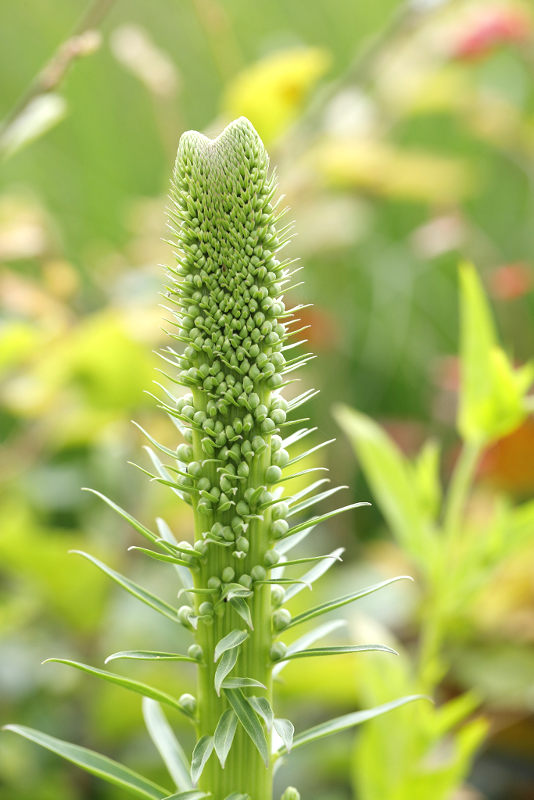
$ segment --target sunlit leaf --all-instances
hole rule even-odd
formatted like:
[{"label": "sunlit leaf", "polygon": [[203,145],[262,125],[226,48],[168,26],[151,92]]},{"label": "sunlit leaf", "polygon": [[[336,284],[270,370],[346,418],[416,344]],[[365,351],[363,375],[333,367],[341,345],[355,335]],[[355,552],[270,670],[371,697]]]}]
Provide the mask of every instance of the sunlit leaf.
[{"label": "sunlit leaf", "polygon": [[337,421],[347,434],[355,450],[373,494],[377,501],[389,525],[401,543],[412,547],[412,542],[419,542],[421,521],[416,496],[413,491],[412,480],[408,463],[396,444],[375,422],[368,417],[345,406],[339,406],[336,410]]},{"label": "sunlit leaf", "polygon": [[534,368],[532,363],[516,370],[499,345],[491,313],[479,278],[472,265],[463,264],[460,270],[460,320],[460,366],[461,384],[458,414],[458,427],[464,439],[481,443],[497,439],[514,430],[525,418],[527,413],[524,397],[534,377]]}]

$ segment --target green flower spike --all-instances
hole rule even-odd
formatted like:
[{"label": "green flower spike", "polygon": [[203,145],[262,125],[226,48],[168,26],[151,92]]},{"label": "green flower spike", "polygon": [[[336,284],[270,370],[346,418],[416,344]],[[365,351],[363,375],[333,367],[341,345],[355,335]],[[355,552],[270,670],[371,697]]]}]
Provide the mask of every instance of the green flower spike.
[{"label": "green flower spike", "polygon": [[[335,620],[317,626],[287,645],[278,640],[284,632],[379,589],[392,581],[370,586],[292,616],[285,604],[340,560],[341,548],[323,556],[288,558],[288,554],[323,520],[362,504],[353,504],[306,519],[307,510],[338,490],[324,488],[325,479],[312,480],[307,488],[291,495],[288,478],[299,473],[295,465],[318,446],[296,456],[293,450],[313,429],[299,427],[294,412],[315,394],[312,390],[286,401],[281,394],[292,373],[312,356],[292,354],[299,343],[292,328],[300,306],[287,309],[283,297],[291,281],[291,263],[278,258],[290,228],[279,230],[273,197],[276,189],[265,148],[252,125],[244,117],[230,124],[215,141],[195,132],[186,132],[180,140],[171,195],[170,219],[178,265],[170,269],[168,288],[170,336],[181,344],[180,353],[169,347],[163,355],[171,369],[168,379],[186,390],[177,398],[169,391],[159,405],[175,422],[183,441],[168,448],[146,434],[154,449],[148,449],[159,481],[192,506],[195,524],[195,543],[179,542],[161,519],[156,534],[103,495],[99,496],[151,542],[152,548],[136,548],[151,558],[177,566],[188,602],[177,609],[90,556],[90,560],[135,597],[190,631],[194,640],[186,655],[138,650],[117,652],[107,659],[185,660],[196,663],[198,672],[197,697],[185,693],[178,698],[114,673],[69,661],[62,662],[144,695],[143,709],[148,731],[160,752],[175,784],[174,794],[102,756],[25,728],[12,729],[140,797],[227,800],[272,800],[272,769],[293,748],[355,725],[415,698],[408,697],[368,711],[354,712],[295,735],[291,721],[277,718],[273,709],[272,679],[293,659],[370,650],[392,651],[381,645],[310,647],[341,625]],[[189,762],[163,714],[162,704],[173,706],[189,719],[196,729],[196,742]],[[290,787],[283,796],[298,798],[298,792]]]}]

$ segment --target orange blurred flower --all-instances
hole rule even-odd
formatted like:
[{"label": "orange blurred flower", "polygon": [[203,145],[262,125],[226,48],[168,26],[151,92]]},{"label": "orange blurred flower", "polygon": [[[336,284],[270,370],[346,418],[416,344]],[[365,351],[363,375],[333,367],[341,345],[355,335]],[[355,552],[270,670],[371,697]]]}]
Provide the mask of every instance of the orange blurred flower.
[{"label": "orange blurred flower", "polygon": [[531,493],[534,489],[534,460],[532,456],[534,449],[534,419],[528,417],[520,427],[494,444],[485,451],[478,470],[478,477],[494,485],[503,490],[520,495]]},{"label": "orange blurred flower", "polygon": [[461,34],[453,46],[451,57],[461,60],[474,60],[488,55],[498,46],[510,43],[522,43],[532,35],[532,25],[526,14],[517,9],[503,6],[483,9],[482,13],[472,21],[471,25]]},{"label": "orange blurred flower", "polygon": [[518,262],[500,266],[491,273],[490,280],[490,286],[492,295],[496,298],[502,300],[512,300],[522,296],[530,291],[533,286],[533,278],[531,266],[523,262]]}]

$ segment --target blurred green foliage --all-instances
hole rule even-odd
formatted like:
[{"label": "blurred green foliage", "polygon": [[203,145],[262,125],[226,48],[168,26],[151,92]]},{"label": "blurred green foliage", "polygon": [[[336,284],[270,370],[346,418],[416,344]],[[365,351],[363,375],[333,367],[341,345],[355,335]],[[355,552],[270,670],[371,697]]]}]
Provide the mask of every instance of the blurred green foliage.
[{"label": "blurred green foliage", "polygon": [[[163,440],[171,434],[147,395],[156,366],[150,351],[163,340],[157,264],[170,258],[164,227],[165,194],[179,134],[189,127],[218,131],[227,118],[246,113],[267,141],[299,233],[290,252],[302,257],[307,283],[293,294],[316,305],[303,314],[311,346],[319,357],[305,379],[322,389],[312,413],[325,433],[337,430],[330,408],[341,401],[382,423],[373,433],[382,444],[389,481],[370,480],[378,508],[359,513],[357,538],[349,520],[331,525],[328,534],[348,547],[347,591],[361,581],[428,563],[414,537],[434,519],[458,449],[454,429],[459,374],[458,353],[457,265],[460,256],[476,263],[496,314],[504,351],[473,351],[473,362],[487,365],[473,383],[472,403],[494,386],[505,387],[484,425],[462,585],[468,601],[450,610],[453,634],[441,656],[443,698],[474,690],[493,731],[469,779],[490,800],[525,798],[532,792],[532,641],[532,513],[534,424],[519,408],[521,368],[534,352],[533,19],[530,3],[511,0],[349,3],[345,0],[273,0],[259,5],[240,0],[116,0],[100,24],[101,44],[74,60],[46,104],[21,120],[18,150],[2,161],[0,173],[0,426],[1,436],[0,627],[2,720],[23,722],[120,757],[158,780],[157,758],[142,730],[138,702],[127,694],[64,675],[59,667],[38,665],[53,654],[101,664],[110,647],[160,646],[170,629],[155,625],[69,549],[83,547],[119,568],[131,533],[78,489],[85,484],[103,489],[143,520],[162,514],[187,538],[192,521],[165,491],[147,483],[126,461],[137,457],[144,441],[127,421],[133,416]],[[421,630],[421,596],[364,606],[373,625],[390,627],[406,653],[395,665],[376,667],[372,655],[286,669],[281,695],[303,728],[323,717],[319,704],[343,713],[403,684]],[[3,2],[0,56],[0,117],[6,116],[90,2]],[[116,798],[119,794],[5,735],[0,745],[1,800]],[[352,739],[316,748],[313,776],[304,757],[296,757],[281,779],[303,787],[303,797],[339,800],[353,795],[346,781]],[[434,714],[404,708],[398,715],[426,714],[421,740],[391,744],[376,782],[407,746],[414,757],[455,721],[455,706],[446,705]],[[333,479],[353,485],[356,499],[369,499],[370,489],[354,468],[349,446],[340,440],[330,452]],[[127,571],[150,585],[156,573],[129,554]],[[466,755],[478,736],[457,740],[458,776],[467,771]],[[383,740],[383,730],[370,728],[353,763]],[[190,690],[190,672],[175,666],[170,671],[179,692]],[[464,396],[462,434],[478,440]],[[158,680],[145,666],[135,666],[135,677]],[[421,800],[438,797],[437,790],[420,789]],[[383,530],[381,511],[398,543]],[[392,486],[400,508],[385,495]],[[172,578],[157,594],[172,593]]]}]

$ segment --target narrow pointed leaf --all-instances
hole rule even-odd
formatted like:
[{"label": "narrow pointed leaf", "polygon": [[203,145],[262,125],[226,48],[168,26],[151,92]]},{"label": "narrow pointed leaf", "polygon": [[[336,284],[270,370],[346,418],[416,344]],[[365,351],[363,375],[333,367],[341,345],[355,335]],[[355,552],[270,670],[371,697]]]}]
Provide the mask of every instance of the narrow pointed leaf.
[{"label": "narrow pointed leaf", "polygon": [[151,686],[117,674],[98,669],[82,663],[67,659],[50,658],[42,663],[58,663],[73,667],[79,670],[100,678],[146,697],[148,697],[171,706],[177,709],[189,718],[192,716],[183,709],[175,698]]},{"label": "narrow pointed leaf", "polygon": [[303,511],[307,508],[335,494],[339,491],[348,488],[347,486],[341,485],[326,490],[293,505],[292,503],[288,516],[288,518],[297,514]]},{"label": "narrow pointed leaf", "polygon": [[300,531],[282,540],[278,540],[276,544],[276,548],[279,553],[283,555],[284,553],[288,552],[296,546],[302,541],[314,530],[314,526],[311,526]]},{"label": "narrow pointed leaf", "polygon": [[[347,625],[346,620],[334,620],[318,626],[300,637],[288,646],[286,656],[289,654],[305,648],[331,633],[331,632]],[[273,677],[279,674],[289,662],[286,660],[275,663],[272,672]]]},{"label": "narrow pointed leaf", "polygon": [[289,466],[307,457],[322,448],[336,441],[335,438],[331,439],[323,442],[296,456],[290,460],[286,466]]},{"label": "narrow pointed leaf", "polygon": [[108,656],[105,660],[105,664],[115,660],[122,659],[150,661],[177,661],[198,663],[197,659],[191,658],[190,656],[158,651],[130,650],[128,651],[119,651]]},{"label": "narrow pointed leaf", "polygon": [[285,450],[293,444],[318,430],[317,426],[310,428],[302,428],[296,431],[283,439],[282,446]]},{"label": "narrow pointed leaf", "polygon": [[294,534],[305,528],[316,525],[346,511],[369,505],[371,504],[367,502],[357,502],[359,503],[350,504],[319,516],[313,517],[289,529],[283,538],[289,537]]},{"label": "narrow pointed leaf", "polygon": [[409,576],[397,576],[397,577],[377,583],[353,593],[335,599],[324,603],[300,614],[294,617],[289,624],[288,628],[293,627],[335,609],[348,604],[368,595],[400,580],[414,580]]},{"label": "narrow pointed leaf", "polygon": [[245,688],[261,688],[266,689],[265,685],[255,679],[246,677],[234,677],[232,678],[226,678],[222,684],[222,688],[226,689]]},{"label": "narrow pointed leaf", "polygon": [[258,750],[266,766],[268,766],[269,760],[268,748],[265,734],[260,721],[256,713],[241,690],[239,689],[228,689],[224,691],[230,704],[234,710],[242,726]]},{"label": "narrow pointed leaf", "polygon": [[214,748],[214,741],[213,736],[203,736],[196,744],[192,754],[191,771],[191,777],[194,784],[196,784],[202,773],[204,767]]},{"label": "narrow pointed leaf", "polygon": [[28,727],[17,725],[7,725],[4,729],[15,733],[43,747],[80,767],[88,772],[117,786],[144,800],[162,800],[168,796],[168,791],[126,767],[106,757],[86,748],[64,741]]},{"label": "narrow pointed leaf", "polygon": [[[160,536],[167,542],[174,545],[177,545],[175,538],[168,524],[162,518],[157,518],[156,522]],[[181,581],[185,588],[193,588],[193,579],[189,569],[177,564],[175,567]]]},{"label": "narrow pointed leaf", "polygon": [[214,734],[214,747],[222,768],[224,768],[228,754],[234,738],[238,720],[236,715],[233,709],[228,709],[221,715]]},{"label": "narrow pointed leaf", "polygon": [[95,495],[105,502],[109,506],[120,516],[128,522],[135,529],[150,541],[155,542],[158,537],[145,526],[125,510],[113,501],[103,494],[91,488],[84,487],[83,491],[87,491]]},{"label": "narrow pointed leaf", "polygon": [[[291,507],[309,495],[314,491],[321,486],[325,484],[330,483],[330,479],[326,478],[323,478],[313,482],[298,492],[297,492],[288,498],[288,503]],[[287,445],[282,445],[285,447]]]},{"label": "narrow pointed leaf", "polygon": [[276,732],[282,740],[284,747],[288,753],[291,752],[294,734],[294,725],[289,719],[277,719],[275,718],[273,722],[274,728]]},{"label": "narrow pointed leaf", "polygon": [[166,447],[152,437],[143,427],[133,420],[133,423],[144,436],[155,446],[157,450],[177,460],[178,461],[176,452]]},{"label": "narrow pointed leaf", "polygon": [[277,483],[278,484],[300,477],[304,475],[319,471],[330,471],[325,467],[312,467],[314,468],[309,468],[283,477],[278,480]]},{"label": "narrow pointed leaf", "polygon": [[285,567],[303,564],[308,563],[313,563],[325,560],[330,559],[336,560],[340,562],[342,561],[340,555],[332,553],[328,555],[322,555],[310,557],[305,557],[298,559],[288,560],[283,562],[283,566]]},{"label": "narrow pointed leaf", "polygon": [[290,660],[302,658],[313,657],[337,655],[351,653],[356,653],[374,651],[379,651],[386,652],[391,654],[398,655],[397,651],[384,645],[376,644],[368,644],[370,645],[338,646],[297,650],[285,655],[283,660]]},{"label": "narrow pointed leaf", "polygon": [[190,775],[190,765],[184,751],[175,736],[168,722],[160,705],[157,701],[144,697],[142,703],[143,715],[148,732],[178,790],[182,792],[193,788]]},{"label": "narrow pointed leaf", "polygon": [[128,550],[142,553],[153,559],[173,564],[178,564],[184,567],[189,568],[190,565],[186,561],[172,555],[167,554],[136,546],[130,546]]},{"label": "narrow pointed leaf", "polygon": [[222,656],[215,673],[214,682],[217,695],[220,695],[222,685],[225,679],[234,667],[237,661],[239,651],[237,647],[225,651]]},{"label": "narrow pointed leaf", "polygon": [[[312,584],[328,571],[340,557],[344,553],[344,548],[337,548],[331,553],[314,566],[303,575],[302,578],[308,585]],[[288,588],[285,592],[284,601],[286,602],[299,593],[303,587],[297,584]]]},{"label": "narrow pointed leaf", "polygon": [[72,550],[71,553],[80,555],[87,559],[104,572],[123,588],[135,597],[147,605],[173,621],[179,623],[176,609],[172,606],[158,597],[121,574],[117,572],[96,558],[82,551]]},{"label": "narrow pointed leaf", "polygon": [[[300,747],[308,743],[356,726],[362,723],[416,700],[423,699],[430,699],[423,695],[410,695],[382,705],[366,710],[356,712],[339,717],[313,727],[295,736],[293,742],[293,749]],[[284,755],[287,751],[287,747],[283,746],[277,752],[278,755]]]},{"label": "narrow pointed leaf", "polygon": [[267,698],[263,697],[249,696],[248,701],[253,708],[266,724],[267,730],[271,730],[274,718],[274,714],[271,706]]},{"label": "narrow pointed leaf", "polygon": [[245,599],[241,597],[234,597],[229,600],[230,604],[234,610],[247,624],[252,631],[254,628],[250,611],[250,609]]},{"label": "narrow pointed leaf", "polygon": [[236,630],[238,629],[232,631],[221,639],[219,641],[215,646],[214,661],[217,662],[223,653],[228,650],[240,646],[248,637],[248,632],[244,630]]},{"label": "narrow pointed leaf", "polygon": [[163,799],[165,800],[201,800],[212,797],[212,795],[199,790],[191,790],[189,791],[179,792],[171,795]]},{"label": "narrow pointed leaf", "polygon": [[250,800],[250,796],[247,794],[240,793],[236,792],[233,792],[224,799],[227,800]]}]

